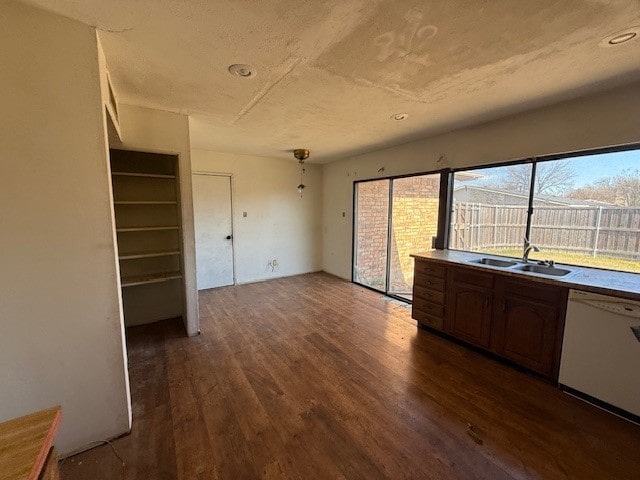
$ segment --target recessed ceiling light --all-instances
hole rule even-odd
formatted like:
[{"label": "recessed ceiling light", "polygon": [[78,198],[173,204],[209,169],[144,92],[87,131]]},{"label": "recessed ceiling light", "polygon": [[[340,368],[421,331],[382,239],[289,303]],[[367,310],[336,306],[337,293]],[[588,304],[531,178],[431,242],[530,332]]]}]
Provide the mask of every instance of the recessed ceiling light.
[{"label": "recessed ceiling light", "polygon": [[235,76],[245,77],[246,78],[250,77],[255,76],[255,71],[251,66],[244,64],[233,64],[228,67],[229,73]]},{"label": "recessed ceiling light", "polygon": [[628,33],[621,34],[609,39],[608,43],[612,45],[617,45],[623,43],[632,39],[636,37],[638,35],[634,32],[626,32]]},{"label": "recessed ceiling light", "polygon": [[408,114],[404,113],[396,113],[398,114],[391,115],[390,119],[394,120],[395,121],[400,121],[404,120],[408,118]]},{"label": "recessed ceiling light", "polygon": [[617,32],[606,37],[600,42],[600,46],[608,47],[617,46],[628,42],[637,39],[640,35],[640,26],[636,26]]}]

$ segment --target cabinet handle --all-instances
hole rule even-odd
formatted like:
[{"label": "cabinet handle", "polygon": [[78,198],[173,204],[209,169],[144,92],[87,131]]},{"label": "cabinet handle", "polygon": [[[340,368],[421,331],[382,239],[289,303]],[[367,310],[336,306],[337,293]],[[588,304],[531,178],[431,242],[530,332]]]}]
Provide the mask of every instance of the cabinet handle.
[{"label": "cabinet handle", "polygon": [[485,297],[484,302],[484,307],[487,308],[488,308],[489,304],[489,298],[487,297]]},{"label": "cabinet handle", "polygon": [[505,300],[503,300],[502,305],[502,311],[505,312],[507,311],[507,301]]}]

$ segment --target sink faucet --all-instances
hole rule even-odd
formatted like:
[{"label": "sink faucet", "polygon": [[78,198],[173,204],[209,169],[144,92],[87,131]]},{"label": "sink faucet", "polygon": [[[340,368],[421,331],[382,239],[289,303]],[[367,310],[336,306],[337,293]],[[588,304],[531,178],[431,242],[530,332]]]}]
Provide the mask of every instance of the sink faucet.
[{"label": "sink faucet", "polygon": [[531,243],[527,238],[525,238],[523,256],[522,258],[524,263],[528,263],[530,253],[532,250],[536,252],[540,252],[540,249],[536,246]]}]

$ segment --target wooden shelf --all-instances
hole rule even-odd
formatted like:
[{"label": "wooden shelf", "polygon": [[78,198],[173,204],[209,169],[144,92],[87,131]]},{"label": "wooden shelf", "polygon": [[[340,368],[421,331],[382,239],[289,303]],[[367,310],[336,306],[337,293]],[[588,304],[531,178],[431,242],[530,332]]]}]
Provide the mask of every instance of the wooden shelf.
[{"label": "wooden shelf", "polygon": [[133,286],[157,283],[164,282],[176,279],[182,278],[182,272],[166,272],[163,273],[140,275],[126,277],[122,277],[121,282],[122,287],[129,287]]},{"label": "wooden shelf", "polygon": [[176,177],[175,175],[165,174],[142,173],[127,172],[112,172],[112,176],[122,176],[137,177],[156,178],[175,179]]},{"label": "wooden shelf", "polygon": [[114,201],[115,206],[116,205],[177,205],[177,201]]},{"label": "wooden shelf", "polygon": [[119,255],[119,259],[122,260],[159,257],[165,256],[180,255],[180,250],[163,250],[165,251],[145,252],[138,252],[124,253]]},{"label": "wooden shelf", "polygon": [[175,230],[179,230],[179,226],[148,226],[130,227],[126,227],[116,228],[116,233],[125,232],[131,232],[152,231]]}]

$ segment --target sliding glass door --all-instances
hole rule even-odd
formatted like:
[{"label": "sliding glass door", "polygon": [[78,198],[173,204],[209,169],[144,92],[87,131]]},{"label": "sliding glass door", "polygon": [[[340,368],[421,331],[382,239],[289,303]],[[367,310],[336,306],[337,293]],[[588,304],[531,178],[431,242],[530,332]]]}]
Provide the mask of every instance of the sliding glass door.
[{"label": "sliding glass door", "polygon": [[376,181],[356,183],[354,219],[356,217],[355,226],[353,278],[354,282],[382,291],[386,291],[387,279],[388,226],[390,195],[390,183],[388,179]]},{"label": "sliding glass door", "polygon": [[434,239],[437,235],[438,224],[440,173],[360,182],[354,184],[355,189],[353,278],[354,282],[373,288],[389,295],[411,301],[413,278],[413,259],[409,254],[425,252],[432,249]]}]

